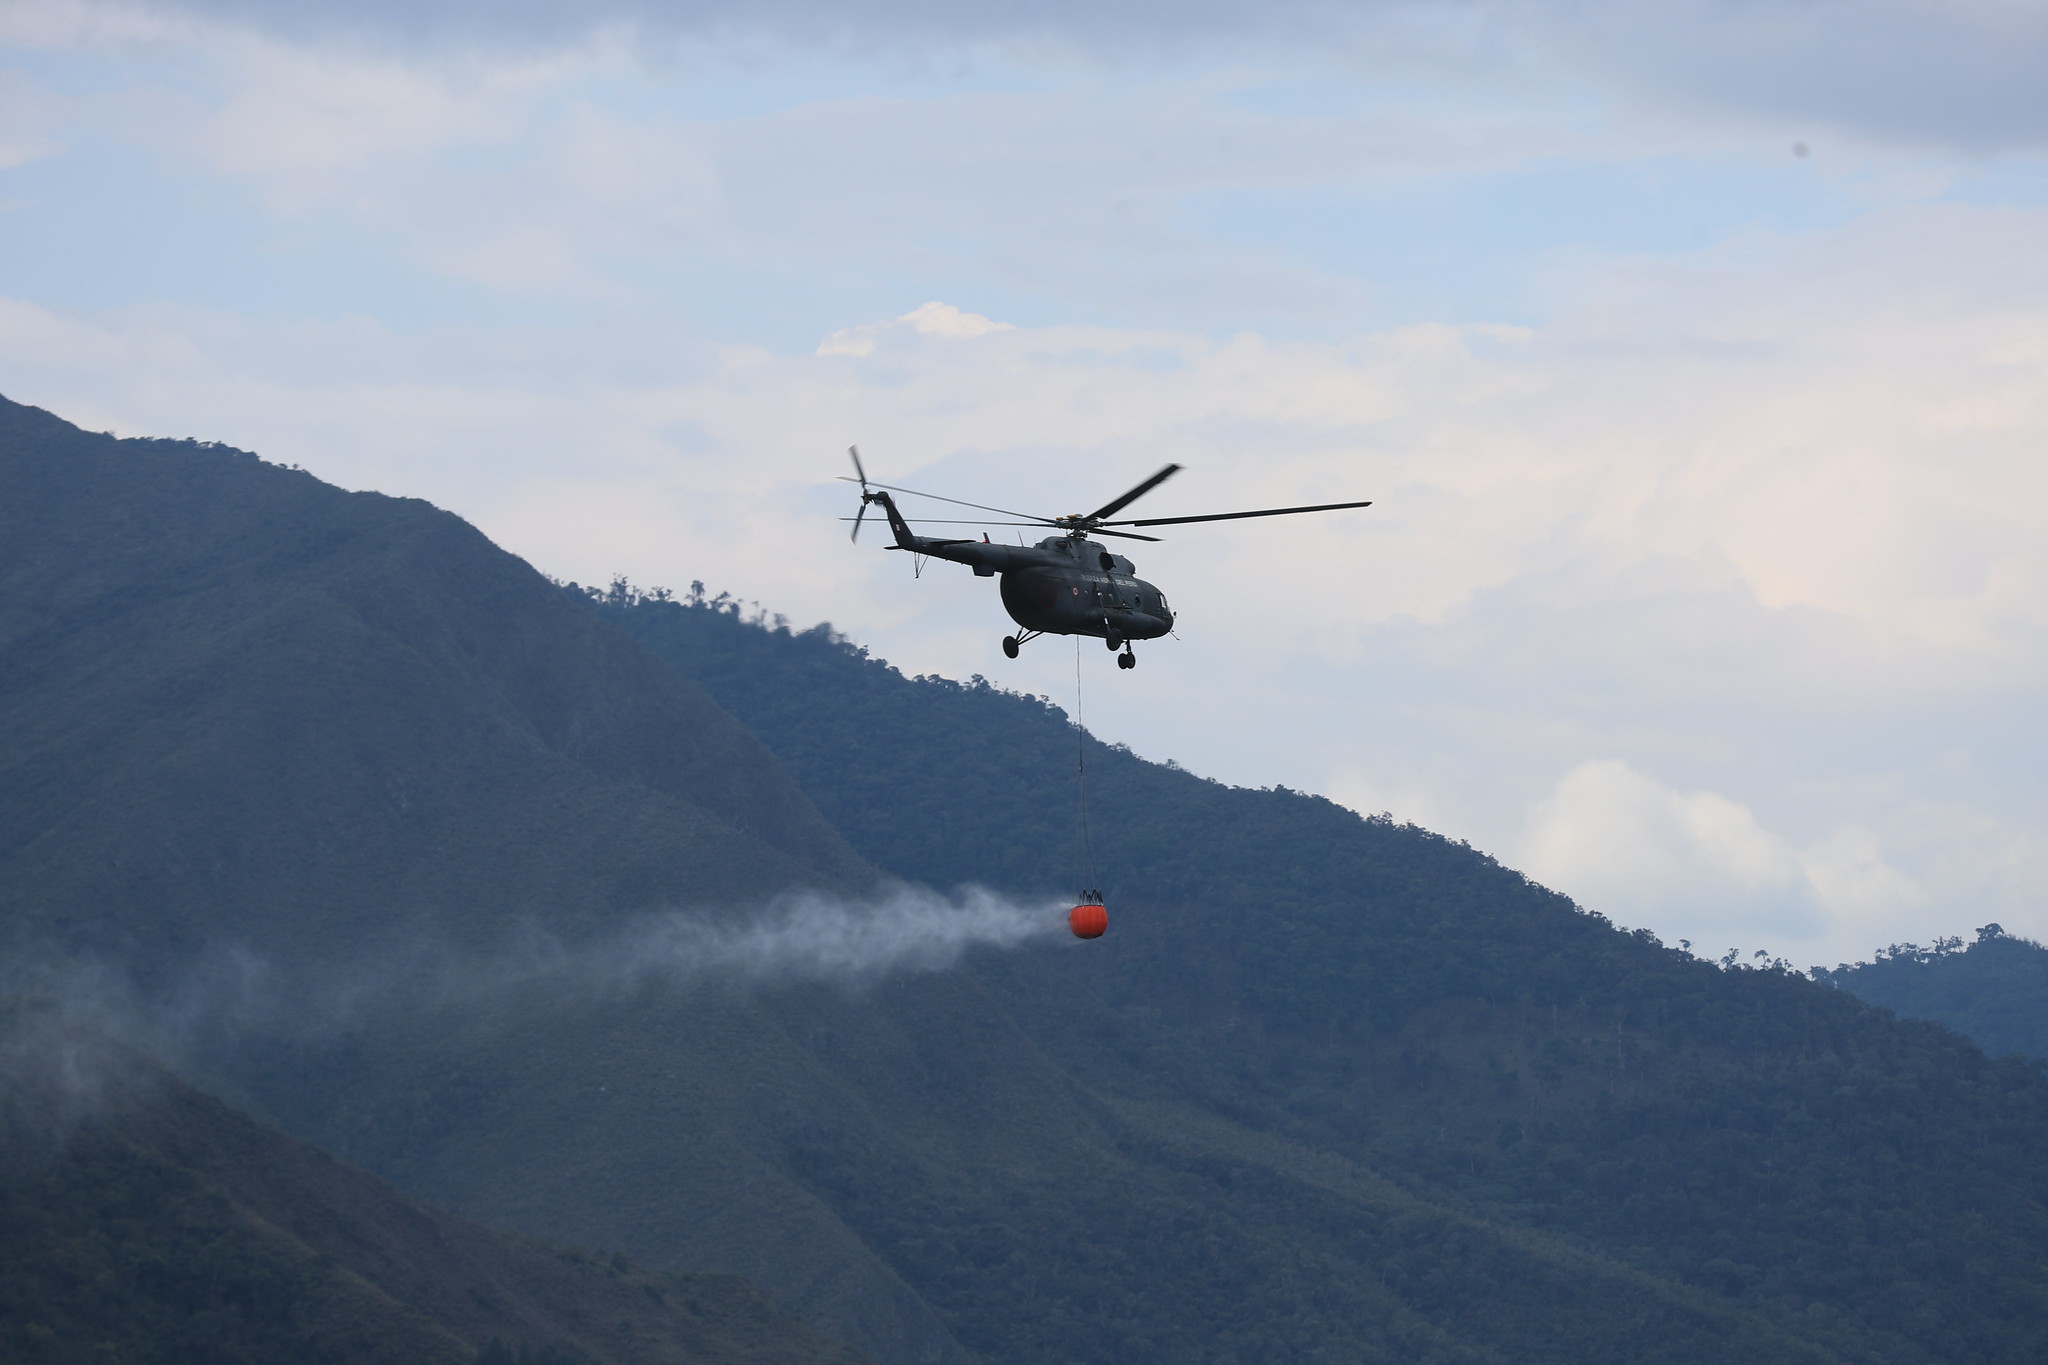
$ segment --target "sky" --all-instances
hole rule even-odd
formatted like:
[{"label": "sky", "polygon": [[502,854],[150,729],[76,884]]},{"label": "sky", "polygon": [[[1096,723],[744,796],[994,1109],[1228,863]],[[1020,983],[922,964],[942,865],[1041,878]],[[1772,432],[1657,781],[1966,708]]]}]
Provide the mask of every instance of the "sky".
[{"label": "sky", "polygon": [[[2048,933],[2048,0],[1474,0],[1470,3],[663,3],[0,1],[0,392],[97,430],[225,441],[348,487],[433,500],[556,578],[728,591],[802,626],[824,621],[910,672],[989,680],[1054,700],[1105,739],[1235,784],[1302,788],[1458,837],[1613,919],[1715,957],[1732,948],[1825,966],[1983,926]],[[880,480],[1049,516],[1095,507],[1172,460],[1186,469],[1129,512],[1159,517],[1369,497],[1368,510],[1187,528],[1127,551],[1181,617],[1126,673],[1099,644],[1042,638],[1011,663],[992,584],[847,538],[849,444]]]}]

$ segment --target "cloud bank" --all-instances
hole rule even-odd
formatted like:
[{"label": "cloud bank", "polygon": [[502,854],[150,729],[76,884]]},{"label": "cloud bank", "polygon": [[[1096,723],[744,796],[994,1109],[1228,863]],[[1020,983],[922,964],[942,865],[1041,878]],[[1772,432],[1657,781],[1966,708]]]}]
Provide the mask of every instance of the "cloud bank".
[{"label": "cloud bank", "polygon": [[2048,10],[1996,0],[1791,0],[1764,6],[1732,0],[1465,0],[1461,2],[1286,0],[1257,6],[1130,0],[1095,5],[1046,0],[977,5],[881,0],[854,8],[811,0],[526,0],[316,1],[287,5],[268,0],[163,0],[135,5],[42,0],[13,22],[17,33],[116,35],[187,23],[225,25],[294,42],[517,51],[574,46],[606,34],[665,60],[701,44],[846,52],[866,57],[999,51],[1032,61],[1286,63],[1381,76],[1433,76],[1595,89],[1642,109],[1742,119],[1791,118],[1831,132],[1885,140],[1986,149],[2040,146],[2048,134],[2048,100],[2038,74],[2048,63]]},{"label": "cloud bank", "polygon": [[1809,942],[1821,936],[1831,918],[1882,924],[1928,904],[1926,889],[1885,861],[1880,842],[1867,830],[1846,827],[1804,850],[1764,827],[1749,806],[1712,791],[1680,792],[1616,760],[1578,764],[1534,810],[1517,863],[1536,879],[1566,887],[1625,923],[1655,920],[1670,938],[1697,938],[1704,950],[1728,946],[1708,937],[1741,935],[1749,942]]},{"label": "cloud bank", "polygon": [[348,485],[433,498],[554,575],[733,590],[803,623],[825,619],[901,665],[1067,697],[1072,664],[1050,650],[1007,663],[988,585],[846,546],[837,474],[853,441],[895,482],[1052,514],[1093,505],[1172,459],[1189,470],[1148,506],[1159,515],[1374,497],[1356,517],[1189,529],[1135,556],[1183,612],[1181,635],[1088,700],[1101,733],[1228,780],[1330,791],[1533,861],[1593,908],[1694,940],[1739,933],[1809,962],[1984,922],[2044,933],[2048,673],[2042,407],[2048,346],[2041,11],[1973,3],[1281,5],[719,6],[109,4],[50,0],[0,10],[0,388],[95,428],[224,439]]}]

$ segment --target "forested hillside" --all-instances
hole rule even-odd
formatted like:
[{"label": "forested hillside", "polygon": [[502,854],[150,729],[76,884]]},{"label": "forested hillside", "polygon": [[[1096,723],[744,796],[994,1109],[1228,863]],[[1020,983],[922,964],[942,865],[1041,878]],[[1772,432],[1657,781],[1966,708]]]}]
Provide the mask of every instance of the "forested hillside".
[{"label": "forested hillside", "polygon": [[605,923],[624,910],[688,892],[743,897],[801,881],[853,885],[870,876],[746,732],[695,687],[568,603],[539,575],[456,518],[420,502],[343,491],[240,451],[185,442],[113,440],[0,398],[0,867],[0,927],[5,940],[170,967],[231,941],[285,961],[432,930],[452,942],[488,941],[522,916]]},{"label": "forested hillside", "polygon": [[858,1354],[812,1335],[736,1278],[664,1273],[498,1234],[406,1199],[387,1186],[190,1089],[144,1056],[60,1022],[49,1005],[0,996],[0,1358],[13,1363],[118,1362],[140,1365],[402,1362],[431,1365],[523,1360],[539,1365],[858,1365]]},{"label": "forested hillside", "polygon": [[[678,1135],[667,1110],[609,1123],[583,1100],[592,1072],[620,1056],[534,1012],[519,1018],[542,1042],[436,1015],[432,1007],[508,958],[610,934],[648,910],[675,903],[735,913],[795,885],[856,890],[875,880],[751,734],[704,694],[455,517],[419,502],[343,491],[231,447],[89,434],[43,411],[0,400],[0,986],[86,994],[89,1015],[110,1013],[215,1091],[276,1121],[337,1093],[359,1100],[315,1141],[390,1133],[357,1154],[391,1175],[448,1161],[437,1198],[473,1193],[467,1212],[577,1245],[630,1249],[663,1266],[748,1272],[787,1303],[905,1350],[944,1336],[925,1307],[824,1208],[787,1182],[731,1181],[733,1163],[757,1162],[749,1132]],[[713,1035],[653,1040],[626,1029],[633,1047],[705,1052],[724,1089],[752,1096],[758,1078],[732,1072]],[[358,1090],[332,1058],[378,1027],[394,1048]],[[495,1069],[504,1089],[485,1097],[450,1076]],[[455,1055],[443,1071],[423,1073],[419,1058],[444,1045]],[[656,1060],[639,1079],[673,1077],[679,1065]]]},{"label": "forested hillside", "polygon": [[[2026,1358],[2048,1340],[2048,1285],[2028,1250],[2044,1233],[2044,1179],[2032,1156],[2048,1121],[2048,1090],[2031,1068],[1993,1061],[1941,1029],[1883,1018],[1846,995],[1780,970],[1721,970],[1607,924],[1478,854],[1419,829],[1369,821],[1303,793],[1231,789],[1091,741],[1088,760],[1113,929],[1096,952],[982,963],[981,974],[1047,1049],[1101,1092],[1143,1096],[1234,1124],[1238,1155],[1300,1143],[1507,1226],[1555,1233],[1628,1269],[1757,1315],[1826,1352],[1867,1359]],[[868,859],[908,877],[1043,888],[1071,878],[1073,734],[1056,708],[985,685],[905,678],[828,632],[770,629],[717,602],[650,600],[618,587],[579,595],[699,681],[769,742],[814,800]],[[930,1240],[877,1210],[872,1235],[912,1249]],[[955,1300],[959,1312],[988,1315],[988,1284]]]},{"label": "forested hillside", "polygon": [[[1048,897],[1073,890],[1073,731],[1055,708],[984,685],[908,679],[829,633],[764,629],[711,602],[561,590],[433,508],[338,490],[223,448],[102,438],[14,407],[0,409],[0,685],[0,922],[13,968],[60,965],[161,1023],[181,1065],[258,1115],[459,1214],[674,1270],[737,1272],[887,1365],[1245,1365],[1249,1362],[2035,1361],[2048,1351],[2047,1086],[2035,1070],[1784,971],[1723,971],[1603,922],[1468,847],[1292,791],[1233,789],[1087,741],[1110,935],[1094,943],[1048,938],[862,977],[507,970],[635,951],[634,931],[671,912],[727,928],[752,923],[783,889],[803,885],[855,916],[890,895],[878,874]],[[188,963],[230,964],[257,1009]]]},{"label": "forested hillside", "polygon": [[1819,973],[1820,978],[1870,1003],[1887,1007],[1903,1017],[1936,1020],[1972,1039],[1992,1056],[2020,1055],[2048,1061],[2048,949],[2037,943],[2005,934],[1998,924],[1981,927],[1967,948],[1959,938],[1941,940],[1928,949],[1912,943],[1892,945],[1873,960]]}]

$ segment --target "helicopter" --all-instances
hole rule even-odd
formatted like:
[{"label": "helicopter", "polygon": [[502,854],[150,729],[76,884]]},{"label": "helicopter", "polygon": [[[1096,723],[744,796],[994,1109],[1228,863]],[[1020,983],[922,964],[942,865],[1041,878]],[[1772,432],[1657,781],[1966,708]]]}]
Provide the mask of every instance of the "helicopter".
[{"label": "helicopter", "polygon": [[[1371,506],[1365,501],[1163,518],[1110,520],[1120,511],[1182,470],[1172,462],[1139,484],[1090,513],[1046,518],[869,481],[856,447],[848,447],[856,474],[840,480],[859,483],[861,504],[851,523],[854,543],[870,506],[880,506],[895,538],[894,549],[968,565],[978,577],[1000,576],[999,591],[1004,607],[1021,629],[1001,641],[1005,656],[1016,659],[1022,645],[1045,634],[1101,637],[1123,670],[1136,667],[1132,641],[1155,639],[1171,632],[1176,619],[1162,591],[1136,576],[1133,563],[1089,537],[1099,536],[1158,543],[1160,538],[1109,527],[1147,527],[1330,511]],[[918,519],[923,524],[1054,527],[1060,532],[1029,546],[992,543],[985,531],[981,539],[928,537],[914,533],[891,494],[921,497],[1021,520],[993,521]]]}]

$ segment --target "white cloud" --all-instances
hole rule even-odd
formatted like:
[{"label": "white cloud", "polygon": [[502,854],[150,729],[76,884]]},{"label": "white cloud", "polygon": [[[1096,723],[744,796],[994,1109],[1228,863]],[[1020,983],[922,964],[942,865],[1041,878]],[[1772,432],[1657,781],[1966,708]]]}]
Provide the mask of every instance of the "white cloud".
[{"label": "white cloud", "polygon": [[1139,0],[1104,5],[1055,0],[996,6],[874,2],[855,11],[814,0],[604,0],[600,3],[489,5],[472,0],[322,0],[283,6],[256,0],[171,0],[145,6],[44,0],[10,7],[19,14],[0,33],[77,41],[188,21],[263,32],[310,44],[517,51],[576,45],[595,33],[628,34],[653,61],[709,44],[749,54],[831,51],[894,62],[969,62],[990,57],[1062,65],[1197,62],[1207,59],[1302,64],[1358,78],[1429,80],[1442,84],[1552,86],[1624,104],[1644,118],[1696,116],[1741,124],[1822,130],[1840,137],[1981,148],[2040,147],[2048,140],[2048,103],[2038,76],[2048,58],[2048,16],[2039,5],[1998,0],[1792,0],[1762,6],[1730,0],[1562,0],[1330,5],[1320,0],[1289,0],[1255,7]]},{"label": "white cloud", "polygon": [[1626,924],[1662,928],[1674,920],[1702,941],[1711,927],[1765,932],[1776,938],[1809,938],[1821,926],[1811,889],[1791,844],[1762,827],[1749,807],[1713,792],[1680,793],[1616,760],[1592,760],[1574,767],[1535,810],[1519,864],[1531,875]]},{"label": "white cloud", "polygon": [[814,352],[818,357],[841,356],[857,359],[872,356],[888,331],[905,329],[920,336],[960,339],[984,336],[992,332],[1013,330],[1011,324],[994,321],[982,315],[965,312],[953,305],[938,301],[929,301],[888,323],[870,324],[836,331],[822,341]]},{"label": "white cloud", "polygon": [[1668,942],[1687,938],[1716,953],[1730,938],[1779,948],[1844,937],[1843,929],[1866,935],[1929,903],[1927,888],[1889,863],[1875,833],[1849,824],[1804,849],[1763,825],[1748,805],[1712,791],[1681,792],[1617,760],[1590,760],[1573,767],[1532,811],[1518,856],[1522,870],[1628,926],[1655,928]]},{"label": "white cloud", "polygon": [[938,301],[930,301],[903,315],[899,321],[910,325],[913,330],[923,335],[957,338],[982,336],[994,331],[1011,330],[1011,324],[996,322],[982,315],[964,312],[955,306]]},{"label": "white cloud", "polygon": [[1917,910],[1926,907],[1930,898],[1925,886],[1888,863],[1878,835],[1868,829],[1853,825],[1840,828],[1825,840],[1802,851],[1799,864],[1818,901],[1838,917],[1878,924],[1904,910]]}]

